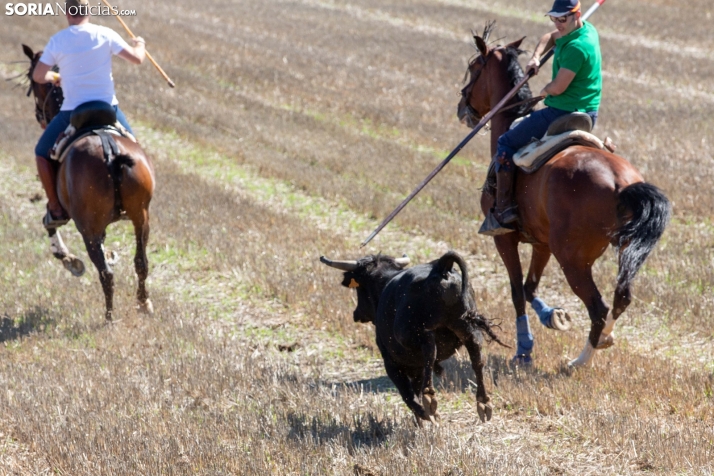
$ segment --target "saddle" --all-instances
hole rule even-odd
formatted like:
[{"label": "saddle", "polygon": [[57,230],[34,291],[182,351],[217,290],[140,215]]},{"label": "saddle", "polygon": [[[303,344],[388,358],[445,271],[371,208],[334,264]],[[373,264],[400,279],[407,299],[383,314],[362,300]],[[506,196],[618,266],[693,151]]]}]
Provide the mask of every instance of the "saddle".
[{"label": "saddle", "polygon": [[591,133],[592,123],[590,116],[584,113],[575,112],[561,117],[551,124],[543,138],[534,140],[516,153],[513,158],[514,163],[524,172],[529,174],[536,171],[558,153],[573,145],[581,145],[598,149],[606,149],[613,152],[615,148],[609,138],[603,141]]},{"label": "saddle", "polygon": [[105,159],[109,161],[118,154],[118,147],[111,136],[121,136],[126,137],[136,143],[136,138],[117,121],[114,109],[110,104],[102,101],[90,101],[75,108],[70,117],[70,125],[58,137],[50,152],[50,157],[62,164],[72,144],[78,140],[90,135],[96,135],[101,136]]}]

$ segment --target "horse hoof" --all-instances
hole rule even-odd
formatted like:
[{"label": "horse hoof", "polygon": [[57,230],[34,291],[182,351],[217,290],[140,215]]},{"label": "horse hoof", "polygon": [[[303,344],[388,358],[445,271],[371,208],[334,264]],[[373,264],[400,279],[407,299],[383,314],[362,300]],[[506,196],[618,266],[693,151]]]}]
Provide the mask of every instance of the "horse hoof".
[{"label": "horse hoof", "polygon": [[511,363],[513,366],[524,367],[530,367],[533,365],[533,361],[531,357],[528,355],[517,355],[512,358]]},{"label": "horse hoof", "polygon": [[150,299],[148,299],[144,302],[138,304],[137,309],[140,313],[148,315],[153,315],[154,311],[153,305]]},{"label": "horse hoof", "polygon": [[114,251],[105,251],[105,260],[107,265],[112,266],[116,265],[118,263],[119,259],[119,255]]},{"label": "horse hoof", "polygon": [[477,407],[477,411],[481,422],[484,423],[491,420],[493,410],[491,404],[489,403],[484,404],[478,401]]},{"label": "horse hoof", "polygon": [[614,345],[614,338],[612,334],[610,334],[606,336],[601,336],[597,345],[596,349],[601,350],[606,349]]},{"label": "horse hoof", "polygon": [[70,271],[73,276],[77,277],[81,277],[85,272],[85,266],[83,262],[79,259],[73,255],[69,255],[62,258],[62,262],[65,268]]},{"label": "horse hoof", "polygon": [[562,331],[569,331],[572,325],[572,320],[568,313],[563,309],[557,308],[553,310],[551,317],[551,328]]},{"label": "horse hoof", "polygon": [[105,319],[107,323],[111,323],[112,321],[112,311],[108,310],[105,314]]}]

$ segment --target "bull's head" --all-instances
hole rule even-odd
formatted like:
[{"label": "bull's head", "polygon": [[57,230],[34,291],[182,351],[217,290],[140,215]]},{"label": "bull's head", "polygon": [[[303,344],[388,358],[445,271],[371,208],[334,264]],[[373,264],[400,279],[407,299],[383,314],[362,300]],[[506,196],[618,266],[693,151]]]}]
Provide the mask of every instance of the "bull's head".
[{"label": "bull's head", "polygon": [[356,307],[353,314],[354,321],[365,323],[374,321],[380,297],[386,285],[390,279],[403,270],[405,266],[409,264],[409,258],[405,256],[397,259],[380,255],[370,255],[355,261],[334,261],[322,256],[319,260],[329,266],[344,271],[342,286],[356,289],[358,298]]}]

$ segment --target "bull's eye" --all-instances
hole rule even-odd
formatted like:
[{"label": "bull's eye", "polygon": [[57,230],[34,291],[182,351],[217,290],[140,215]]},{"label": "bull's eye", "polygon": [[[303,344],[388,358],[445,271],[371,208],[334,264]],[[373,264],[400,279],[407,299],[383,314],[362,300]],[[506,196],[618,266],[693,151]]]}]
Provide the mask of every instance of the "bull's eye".
[{"label": "bull's eye", "polygon": [[348,287],[351,288],[358,288],[359,286],[359,284],[353,277],[350,282]]}]

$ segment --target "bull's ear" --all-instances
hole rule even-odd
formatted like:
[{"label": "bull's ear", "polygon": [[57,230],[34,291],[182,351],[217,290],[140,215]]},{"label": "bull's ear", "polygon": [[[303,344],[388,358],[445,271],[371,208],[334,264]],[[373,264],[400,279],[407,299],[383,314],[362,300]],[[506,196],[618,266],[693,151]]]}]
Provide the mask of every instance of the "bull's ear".
[{"label": "bull's ear", "polygon": [[477,47],[481,53],[484,57],[488,56],[489,50],[489,48],[485,41],[480,37],[478,36],[474,36],[475,43]]},{"label": "bull's ear", "polygon": [[34,53],[30,47],[24,44],[22,44],[23,50],[26,55],[30,60],[34,59]]},{"label": "bull's ear", "polygon": [[512,47],[518,50],[522,42],[526,37],[522,37],[522,38],[511,43],[506,46],[508,49],[508,47]]}]

